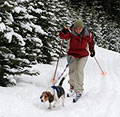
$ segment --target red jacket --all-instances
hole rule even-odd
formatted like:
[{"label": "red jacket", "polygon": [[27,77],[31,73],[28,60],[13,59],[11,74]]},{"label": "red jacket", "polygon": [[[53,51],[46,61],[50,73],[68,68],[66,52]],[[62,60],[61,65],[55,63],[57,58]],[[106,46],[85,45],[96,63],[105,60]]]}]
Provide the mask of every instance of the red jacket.
[{"label": "red jacket", "polygon": [[89,47],[89,51],[94,50],[94,42],[92,33],[90,33],[85,27],[79,36],[78,34],[77,36],[76,31],[75,33],[73,26],[70,30],[72,31],[70,32],[65,33],[67,34],[63,34],[61,30],[59,34],[60,38],[69,40],[70,38],[70,45],[69,45],[70,47],[67,53],[69,55],[71,55],[75,57],[75,58],[79,58],[84,57],[89,55],[89,53],[87,49],[86,50],[87,46],[88,43]]}]

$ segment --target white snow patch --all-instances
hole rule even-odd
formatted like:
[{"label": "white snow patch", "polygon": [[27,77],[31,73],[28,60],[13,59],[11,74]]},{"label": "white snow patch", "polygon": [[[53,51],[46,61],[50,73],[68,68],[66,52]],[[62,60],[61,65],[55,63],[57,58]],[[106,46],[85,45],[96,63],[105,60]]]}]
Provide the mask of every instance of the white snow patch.
[{"label": "white snow patch", "polygon": [[23,46],[25,45],[25,41],[24,43],[22,36],[14,32],[9,32],[4,35],[6,38],[6,39],[8,39],[8,41],[10,44],[12,40],[12,36],[14,36],[21,42],[19,44]]},{"label": "white snow patch", "polygon": [[43,6],[45,5],[41,2],[38,2],[38,4]]},{"label": "white snow patch", "polygon": [[25,14],[26,10],[27,9],[17,6],[19,7],[16,7],[15,6],[14,11],[19,14],[20,12],[24,12]]},{"label": "white snow patch", "polygon": [[28,30],[32,32],[32,27],[31,29],[30,23],[27,22],[26,24],[22,23],[21,22],[21,27]]},{"label": "white snow patch", "polygon": [[2,19],[0,16],[0,23]]},{"label": "white snow patch", "polygon": [[14,7],[11,5],[6,1],[5,0],[4,5],[7,5],[9,7]]},{"label": "white snow patch", "polygon": [[39,38],[35,37],[30,39],[33,40],[36,42],[41,44],[42,47],[42,42]]},{"label": "white snow patch", "polygon": [[30,19],[37,18],[32,15],[27,14],[23,17],[26,19]]},{"label": "white snow patch", "polygon": [[41,26],[36,25],[31,22],[31,26],[35,29],[35,32],[38,32],[44,35],[48,35],[47,34],[41,27]]},{"label": "white snow patch", "polygon": [[5,29],[6,31],[6,27],[4,23],[2,23],[4,22],[0,23],[0,32],[4,32]]},{"label": "white snow patch", "polygon": [[30,0],[17,0],[18,3],[28,2]]}]

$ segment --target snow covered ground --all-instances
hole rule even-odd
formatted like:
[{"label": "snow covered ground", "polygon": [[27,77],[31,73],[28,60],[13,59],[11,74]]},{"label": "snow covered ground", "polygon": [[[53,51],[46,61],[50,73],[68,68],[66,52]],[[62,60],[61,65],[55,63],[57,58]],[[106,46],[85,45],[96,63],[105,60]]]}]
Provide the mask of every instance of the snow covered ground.
[{"label": "snow covered ground", "polygon": [[[5,88],[4,87],[0,87],[0,117],[53,117],[51,116],[60,117],[67,117],[65,116],[72,117],[120,117],[120,110],[119,112],[120,104],[120,71],[119,73],[120,67],[120,54],[107,50],[100,48],[96,46],[96,57],[100,63],[103,69],[107,73],[106,77],[101,77],[101,72],[99,68],[94,59],[94,58],[89,57],[87,64],[85,68],[84,93],[80,100],[76,103],[72,103],[72,97],[70,98],[65,98],[65,107],[62,107],[60,102],[57,107],[51,110],[47,109],[48,107],[48,103],[41,103],[39,98],[40,98],[41,93],[47,89],[47,88],[53,84],[49,81],[53,76],[54,71],[56,63],[55,61],[52,65],[48,65],[40,64],[33,67],[32,70],[36,70],[40,71],[41,74],[38,76],[32,76],[34,77],[23,75],[15,78],[17,81],[17,85],[13,87],[9,87]],[[62,58],[59,63],[59,66],[56,78],[58,78],[62,71],[65,67],[66,63],[66,58]],[[64,87],[66,92],[67,92],[69,88],[68,81],[68,75],[63,84],[63,88]]]}]

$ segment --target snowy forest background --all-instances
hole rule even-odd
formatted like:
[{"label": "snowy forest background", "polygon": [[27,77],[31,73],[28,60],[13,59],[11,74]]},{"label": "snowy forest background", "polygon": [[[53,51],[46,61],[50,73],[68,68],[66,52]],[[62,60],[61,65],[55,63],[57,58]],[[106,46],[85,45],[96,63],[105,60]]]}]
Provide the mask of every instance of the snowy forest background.
[{"label": "snowy forest background", "polygon": [[[69,27],[74,21],[75,19],[82,18],[86,26],[94,34],[94,38],[97,45],[104,48],[115,51],[120,53],[120,22],[119,18],[120,12],[120,0],[0,0],[0,86],[8,86],[8,84],[14,85],[10,78],[10,76],[18,75],[23,74],[33,75],[37,75],[38,73],[29,70],[29,68],[38,63],[49,64],[57,59],[59,52],[61,41],[58,35],[59,30],[67,25]],[[65,49],[66,45],[64,43],[64,47],[62,51],[62,56],[65,56]]]}]

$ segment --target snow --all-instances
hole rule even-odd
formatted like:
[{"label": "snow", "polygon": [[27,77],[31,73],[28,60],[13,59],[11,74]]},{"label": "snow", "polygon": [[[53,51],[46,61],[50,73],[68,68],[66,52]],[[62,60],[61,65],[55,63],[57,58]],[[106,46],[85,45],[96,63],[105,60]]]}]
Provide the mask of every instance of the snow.
[{"label": "snow", "polygon": [[48,12],[49,15],[54,16],[55,14],[51,12]]},{"label": "snow", "polygon": [[12,40],[12,36],[14,36],[19,40],[19,44],[23,46],[25,45],[24,38],[23,40],[22,36],[14,32],[9,32],[4,35],[6,38],[6,39],[8,39],[8,41],[10,44]]},{"label": "snow", "polygon": [[32,29],[29,23],[27,21],[26,25],[25,23],[21,23],[21,27],[28,30],[32,32]]},{"label": "snow", "polygon": [[17,0],[18,3],[28,2],[30,0]]},{"label": "snow", "polygon": [[37,11],[35,12],[41,14],[43,11],[40,9],[34,9]]},{"label": "snow", "polygon": [[[96,46],[95,51],[96,49],[96,57],[100,64],[103,70],[107,73],[105,77],[101,77],[101,72],[99,68],[94,59],[95,58],[89,57],[89,58],[85,68],[84,91],[83,95],[80,100],[76,103],[72,103],[72,97],[68,98],[66,96],[65,101],[65,107],[62,107],[60,102],[56,107],[51,110],[47,109],[48,107],[48,103],[41,103],[39,98],[40,98],[41,93],[47,89],[47,88],[53,84],[49,81],[53,76],[55,68],[56,62],[53,62],[52,65],[42,64],[38,64],[32,67],[31,70],[37,70],[41,74],[37,76],[26,76],[28,75],[15,76],[15,77],[17,84],[17,86],[4,88],[5,87],[0,87],[0,117],[52,117],[53,115],[56,117],[67,117],[65,116],[72,117],[119,117],[120,115],[120,110],[119,112],[120,104],[120,71],[119,73],[120,65],[120,54],[115,52],[104,49]],[[60,59],[59,66],[57,71],[56,78],[58,78],[65,67],[66,63],[67,64],[66,60],[66,56],[65,58]],[[68,80],[68,76],[67,76],[63,84],[63,86],[66,92],[68,91],[69,87]],[[68,74],[68,68],[67,70],[66,74],[67,72]]]},{"label": "snow", "polygon": [[43,6],[45,5],[41,2],[38,2],[38,4]]},{"label": "snow", "polygon": [[6,27],[4,23],[2,23],[4,22],[0,23],[0,32],[4,32],[2,31],[6,30]]},{"label": "snow", "polygon": [[14,11],[19,14],[20,12],[24,12],[25,14],[26,10],[27,9],[17,6],[19,7],[16,7],[15,6]]},{"label": "snow", "polygon": [[9,59],[15,59],[15,55],[13,54],[5,54],[4,52],[3,56],[7,59],[11,58]]},{"label": "snow", "polygon": [[[24,18],[27,19],[32,19],[35,18],[33,19],[37,18],[32,15],[26,14]],[[27,23],[28,23],[28,22],[27,21]]]},{"label": "snow", "polygon": [[43,16],[40,17],[43,19],[47,19],[47,17]]},{"label": "snow", "polygon": [[36,13],[37,13],[41,14],[43,11],[43,10],[36,8],[38,9],[34,9],[31,5],[29,8],[30,9]]},{"label": "snow", "polygon": [[47,33],[40,27],[42,26],[36,25],[31,22],[31,28],[32,26],[35,30],[35,32],[42,33],[40,34],[47,35]]},{"label": "snow", "polygon": [[13,21],[14,23],[14,19],[12,15],[12,14],[9,13],[8,17],[9,21],[10,23],[11,21],[11,25]]},{"label": "snow", "polygon": [[35,37],[31,38],[31,40],[33,40],[37,43],[41,44],[40,47],[43,45],[42,42],[39,38]]},{"label": "snow", "polygon": [[11,5],[6,1],[4,3],[4,5],[5,5],[9,7],[14,7]]}]

